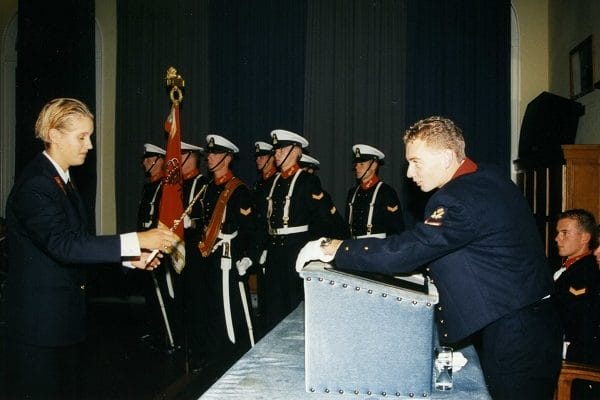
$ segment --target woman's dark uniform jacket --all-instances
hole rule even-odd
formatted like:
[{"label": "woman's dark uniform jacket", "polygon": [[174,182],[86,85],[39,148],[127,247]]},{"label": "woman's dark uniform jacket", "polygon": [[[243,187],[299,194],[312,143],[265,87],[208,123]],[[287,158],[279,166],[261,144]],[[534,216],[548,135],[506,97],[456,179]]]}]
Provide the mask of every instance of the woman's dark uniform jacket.
[{"label": "woman's dark uniform jacket", "polygon": [[440,294],[440,334],[443,339],[452,342],[464,338],[506,315],[536,302],[551,293],[553,283],[540,238],[530,208],[517,187],[498,172],[481,166],[477,171],[454,178],[433,194],[426,205],[424,222],[416,224],[414,228],[384,239],[368,239],[343,242],[336,255],[336,263],[339,268],[366,270],[388,274],[411,271],[426,264]]},{"label": "woman's dark uniform jacket", "polygon": [[116,262],[121,262],[119,235],[95,236],[89,232],[82,201],[77,193],[64,183],[53,165],[41,152],[28,164],[15,184],[7,202],[7,217],[9,252],[8,317],[8,334],[19,342],[43,346],[58,346],[74,344],[83,341],[85,334],[85,274],[81,264]]}]

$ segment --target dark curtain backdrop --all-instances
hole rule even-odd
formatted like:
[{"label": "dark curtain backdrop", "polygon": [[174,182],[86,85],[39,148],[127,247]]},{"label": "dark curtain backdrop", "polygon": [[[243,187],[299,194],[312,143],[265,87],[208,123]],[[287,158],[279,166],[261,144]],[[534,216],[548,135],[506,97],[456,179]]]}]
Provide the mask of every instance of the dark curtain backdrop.
[{"label": "dark curtain backdrop", "polygon": [[[95,105],[94,0],[70,0],[50,1],[20,0],[18,4],[18,28],[16,84],[16,140],[15,175],[18,176],[25,165],[39,152],[43,149],[43,143],[35,137],[34,127],[36,119],[44,104],[56,97],[72,97],[83,101],[94,113]],[[94,152],[89,152],[84,166],[72,168],[71,171],[88,209],[90,221],[94,221],[94,212],[96,177],[96,158]]]},{"label": "dark curtain backdrop", "polygon": [[509,94],[510,4],[508,0],[366,0],[202,1],[187,0],[167,5],[157,0],[144,1],[120,0],[118,9],[117,188],[119,229],[132,228],[143,175],[138,161],[142,143],[164,139],[162,124],[168,110],[168,102],[162,79],[167,66],[176,65],[186,80],[187,88],[182,113],[183,140],[203,146],[206,133],[218,133],[230,138],[241,148],[241,155],[233,169],[249,184],[255,179],[252,144],[256,140],[267,140],[271,129],[282,128],[304,134],[311,142],[310,153],[323,163],[319,174],[325,188],[332,193],[338,208],[343,209],[347,190],[353,183],[350,160],[352,144],[362,142],[380,147],[386,154],[386,163],[380,175],[399,191],[408,223],[422,218],[421,212],[426,196],[405,178],[406,166],[401,138],[404,130],[409,124],[429,115],[440,114],[454,119],[465,132],[468,153],[474,160],[499,164],[509,175],[510,133]]},{"label": "dark curtain backdrop", "polygon": [[280,128],[303,134],[306,18],[306,0],[226,0],[211,2],[210,44],[211,72],[210,76],[211,130],[232,140],[240,149],[239,159],[233,165],[234,172],[250,185],[257,179],[254,157],[254,141],[270,141],[270,131]]},{"label": "dark curtain backdrop", "polygon": [[118,46],[117,53],[117,85],[115,138],[116,154],[116,183],[117,223],[119,232],[135,229],[139,201],[144,177],[140,159],[144,143],[149,142],[166,148],[166,134],[163,127],[171,105],[165,80],[166,69],[172,65],[185,80],[184,97],[180,107],[182,138],[184,142],[202,145],[209,126],[208,27],[208,0],[195,0],[168,2],[161,0],[118,0],[117,5]]},{"label": "dark curtain backdrop", "polygon": [[343,214],[345,206],[347,192],[355,183],[352,167],[352,144],[363,143],[377,147],[385,153],[385,166],[380,168],[380,176],[398,190],[403,183],[404,157],[400,146],[399,133],[405,124],[404,109],[406,46],[406,0],[334,0],[330,1],[310,0],[307,19],[307,51],[305,131],[310,143],[310,154],[320,160],[321,166],[319,173],[324,188],[330,192],[338,208]]}]

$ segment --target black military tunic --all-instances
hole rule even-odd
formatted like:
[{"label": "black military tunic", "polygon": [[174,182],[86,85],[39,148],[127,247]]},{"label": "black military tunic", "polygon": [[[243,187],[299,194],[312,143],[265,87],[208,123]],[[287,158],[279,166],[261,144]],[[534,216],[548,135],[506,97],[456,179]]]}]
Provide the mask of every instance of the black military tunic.
[{"label": "black military tunic", "polygon": [[141,197],[138,207],[137,229],[140,231],[148,230],[157,226],[160,202],[162,190],[162,180],[160,179],[151,182],[147,182],[143,185]]},{"label": "black military tunic", "polygon": [[[556,280],[552,297],[559,310],[564,331],[564,340],[570,342],[566,355],[566,360],[600,366],[600,272],[594,255],[589,254],[572,263]],[[582,381],[575,381],[573,385],[573,395],[577,393],[577,399],[600,399],[600,384]]]},{"label": "black military tunic", "polygon": [[370,234],[379,234],[383,233],[387,236],[401,232],[404,228],[403,216],[400,203],[397,195],[394,189],[390,186],[376,179],[365,189],[359,184],[348,191],[346,210],[346,220],[349,226],[352,237],[360,237],[368,234],[370,205],[375,195],[371,224]]},{"label": "black military tunic", "polygon": [[[279,173],[271,189],[270,212],[267,204],[267,216],[270,233],[270,238],[267,249],[268,252],[264,279],[265,285],[264,320],[266,327],[270,329],[296,308],[303,298],[303,292],[302,281],[295,270],[295,262],[299,251],[308,241],[327,235],[326,227],[318,220],[324,215],[330,212],[318,177],[298,169],[297,165],[284,173]],[[290,186],[294,180],[295,174],[299,174],[294,185],[289,204],[288,223],[284,224],[284,210]],[[299,231],[291,234],[290,229]]]},{"label": "black military tunic", "polygon": [[[207,359],[209,363],[225,361],[237,356],[248,349],[250,344],[249,335],[238,281],[245,285],[246,275],[240,277],[235,262],[252,254],[251,244],[254,231],[254,216],[252,210],[252,202],[249,189],[243,184],[235,189],[227,203],[220,232],[229,237],[229,245],[231,265],[231,269],[228,273],[229,285],[228,289],[231,315],[235,338],[235,344],[231,342],[228,336],[224,307],[223,284],[223,269],[225,243],[218,245],[222,238],[217,238],[211,254],[206,257],[201,257],[199,269],[203,277],[194,283],[194,291],[199,295],[199,303],[193,305],[193,312],[203,318],[202,347],[196,355]],[[202,199],[202,203],[204,211],[203,220],[203,229],[207,229],[218,200],[228,181],[234,178],[229,174],[219,180],[211,181]],[[245,301],[250,305],[248,297]]]},{"label": "black military tunic", "polygon": [[269,239],[268,231],[268,227],[266,215],[267,209],[267,198],[276,175],[276,169],[274,168],[265,174],[261,174],[261,177],[253,184],[252,195],[253,208],[255,215],[256,231],[254,240],[256,248],[256,254],[260,257],[262,250],[266,249],[266,246]]}]

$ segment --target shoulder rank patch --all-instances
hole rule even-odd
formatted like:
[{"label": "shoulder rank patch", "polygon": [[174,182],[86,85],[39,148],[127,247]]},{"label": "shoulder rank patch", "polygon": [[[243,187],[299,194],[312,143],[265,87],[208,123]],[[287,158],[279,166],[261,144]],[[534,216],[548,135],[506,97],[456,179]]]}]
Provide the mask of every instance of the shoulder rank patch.
[{"label": "shoulder rank patch", "polygon": [[336,213],[336,207],[334,206],[330,209],[329,213],[330,211],[330,215],[331,213],[332,215]]},{"label": "shoulder rank patch", "polygon": [[430,217],[426,219],[424,223],[429,225],[436,226],[441,226],[443,221],[443,219],[445,212],[445,208],[443,207],[438,207],[431,215]]},{"label": "shoulder rank patch", "polygon": [[312,198],[315,200],[320,200],[324,197],[324,193],[322,192],[318,194],[312,194]]},{"label": "shoulder rank patch", "polygon": [[580,289],[577,289],[571,286],[569,288],[569,292],[575,296],[580,296],[585,294],[586,292],[586,288],[584,287]]},{"label": "shoulder rank patch", "polygon": [[386,207],[388,212],[395,213],[398,209],[398,205],[396,205],[392,207],[390,206],[388,206]]},{"label": "shoulder rank patch", "polygon": [[249,208],[245,209],[244,208],[240,208],[240,214],[245,215],[243,216],[247,216],[251,213],[252,209],[250,206]]}]

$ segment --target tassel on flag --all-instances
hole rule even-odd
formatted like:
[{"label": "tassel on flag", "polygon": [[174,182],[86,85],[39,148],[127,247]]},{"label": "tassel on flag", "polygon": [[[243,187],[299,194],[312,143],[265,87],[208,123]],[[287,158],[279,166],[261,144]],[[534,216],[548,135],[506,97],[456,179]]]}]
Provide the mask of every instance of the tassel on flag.
[{"label": "tassel on flag", "polygon": [[182,199],[183,181],[180,167],[181,165],[181,134],[178,103],[174,103],[171,108],[171,111],[165,123],[165,129],[168,133],[165,160],[165,176],[163,182],[162,196],[160,202],[159,221],[159,225],[171,230],[177,235],[179,239],[170,254],[173,262],[173,266],[178,274],[181,272],[185,265],[185,256],[184,227],[179,220],[183,213],[183,203]]}]

